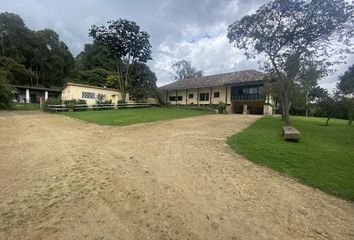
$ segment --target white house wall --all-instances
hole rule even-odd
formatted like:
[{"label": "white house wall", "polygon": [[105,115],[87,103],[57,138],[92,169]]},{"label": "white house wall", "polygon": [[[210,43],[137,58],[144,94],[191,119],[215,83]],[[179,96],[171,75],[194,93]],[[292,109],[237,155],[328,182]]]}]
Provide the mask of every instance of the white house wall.
[{"label": "white house wall", "polygon": [[[166,91],[165,96],[167,97],[167,101],[171,104],[173,105],[178,104],[184,105],[197,104],[206,105],[211,103],[212,104],[217,104],[221,101],[225,103],[230,104],[231,102],[231,88],[229,85],[227,88],[227,95],[226,92],[226,87],[224,86],[220,86],[216,87],[211,87],[213,88],[207,87],[208,88],[191,89],[177,90],[177,94],[176,95],[176,90]],[[203,101],[199,100],[200,93],[209,93],[209,100]],[[174,97],[176,96],[182,96],[182,100],[175,102],[177,101],[169,101],[169,97]],[[219,96],[220,97],[214,98],[214,94],[215,92],[219,92]],[[194,94],[192,98],[188,98],[190,94]]]}]

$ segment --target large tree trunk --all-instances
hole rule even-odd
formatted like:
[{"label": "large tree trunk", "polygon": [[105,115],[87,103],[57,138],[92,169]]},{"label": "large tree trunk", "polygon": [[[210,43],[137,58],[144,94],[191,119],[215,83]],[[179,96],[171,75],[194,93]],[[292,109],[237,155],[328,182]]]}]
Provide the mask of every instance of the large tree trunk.
[{"label": "large tree trunk", "polygon": [[284,107],[284,122],[286,126],[290,126],[289,111],[289,98],[288,93],[286,90],[284,93],[284,105],[283,103]]},{"label": "large tree trunk", "polygon": [[124,79],[122,75],[123,75],[121,70],[119,66],[119,62],[117,58],[116,59],[116,64],[117,76],[119,88],[119,90],[121,94],[122,99],[125,103],[126,95],[126,91],[124,81]]},{"label": "large tree trunk", "polygon": [[[124,85],[124,86],[125,91],[128,87],[129,71],[130,63],[130,59],[131,57],[129,52],[126,64],[125,74]],[[122,93],[122,95],[124,102],[126,99],[126,92],[124,92],[124,98]]]}]

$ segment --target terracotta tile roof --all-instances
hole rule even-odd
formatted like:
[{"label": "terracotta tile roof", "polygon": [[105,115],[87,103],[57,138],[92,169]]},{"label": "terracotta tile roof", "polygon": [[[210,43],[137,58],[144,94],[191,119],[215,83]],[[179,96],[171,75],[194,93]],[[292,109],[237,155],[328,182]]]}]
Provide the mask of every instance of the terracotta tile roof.
[{"label": "terracotta tile roof", "polygon": [[195,88],[210,87],[226,85],[239,84],[245,83],[256,82],[265,80],[266,74],[255,70],[246,70],[242,71],[212,75],[199,77],[180,80],[171,83],[163,86],[158,89],[163,90],[169,90],[190,89]]}]

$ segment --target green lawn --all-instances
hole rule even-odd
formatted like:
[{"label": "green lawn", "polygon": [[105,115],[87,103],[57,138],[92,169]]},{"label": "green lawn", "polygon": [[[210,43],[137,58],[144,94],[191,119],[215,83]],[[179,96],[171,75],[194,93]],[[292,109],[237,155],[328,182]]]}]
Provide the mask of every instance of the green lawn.
[{"label": "green lawn", "polygon": [[133,124],[137,123],[150,122],[162,120],[167,120],[187,117],[203,115],[212,114],[212,112],[208,111],[187,109],[177,108],[160,108],[155,107],[151,108],[129,109],[108,110],[92,111],[90,110],[78,112],[64,112],[60,114],[94,123],[105,125],[120,125],[120,126]]},{"label": "green lawn", "polygon": [[279,118],[273,117],[265,117],[257,121],[251,126],[242,132],[228,138],[228,143],[234,150],[248,158],[250,160],[296,178],[303,182],[335,195],[354,201],[354,127],[349,127],[347,121],[335,119],[330,120],[329,127],[321,126],[325,123],[325,119],[319,118],[291,117],[292,125],[299,129],[302,135],[300,142],[286,142],[281,137],[281,129],[282,123]]},{"label": "green lawn", "polygon": [[18,103],[20,104],[15,104],[13,108],[13,110],[36,110],[40,109],[40,107],[38,103],[26,103],[28,104],[22,103]]}]

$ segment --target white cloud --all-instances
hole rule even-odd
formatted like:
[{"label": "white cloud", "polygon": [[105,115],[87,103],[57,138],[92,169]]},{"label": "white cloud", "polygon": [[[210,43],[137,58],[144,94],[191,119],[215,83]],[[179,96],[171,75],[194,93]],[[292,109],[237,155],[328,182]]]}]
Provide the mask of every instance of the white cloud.
[{"label": "white cloud", "polygon": [[[171,81],[169,71],[172,64],[178,60],[184,59],[191,60],[196,67],[203,70],[205,74],[210,74],[254,68],[259,69],[256,60],[247,60],[242,51],[235,49],[228,41],[226,36],[227,26],[247,14],[254,13],[259,6],[270,0],[154,0],[148,1],[136,0],[124,1],[108,0],[104,1],[92,0],[63,0],[59,1],[49,0],[2,0],[0,6],[0,12],[8,11],[19,14],[29,28],[37,30],[47,28],[55,30],[59,35],[61,40],[67,44],[75,57],[81,51],[86,43],[93,42],[88,36],[88,30],[92,24],[105,24],[109,19],[125,18],[136,21],[142,29],[150,33],[151,37],[153,60],[148,63],[156,73],[159,86]],[[349,65],[354,63],[354,55],[348,61],[347,65],[338,66],[337,73],[319,82],[326,87],[334,86],[338,74],[343,73]]]},{"label": "white cloud", "polygon": [[[159,85],[163,85],[172,81],[169,74],[171,65],[176,61],[184,59],[189,61],[198,69],[203,70],[204,75],[235,71],[253,68],[258,69],[258,65],[256,60],[247,60],[242,51],[236,49],[230,44],[226,35],[227,33],[227,23],[220,22],[205,29],[194,27],[192,30],[189,25],[182,31],[188,31],[189,34],[182,34],[184,39],[177,41],[172,41],[169,37],[158,46],[156,55],[153,63],[151,66],[154,71],[158,73],[159,76],[164,76],[159,79]],[[201,38],[196,41],[189,41],[190,35],[192,33],[199,36],[206,32],[208,37]]]}]

